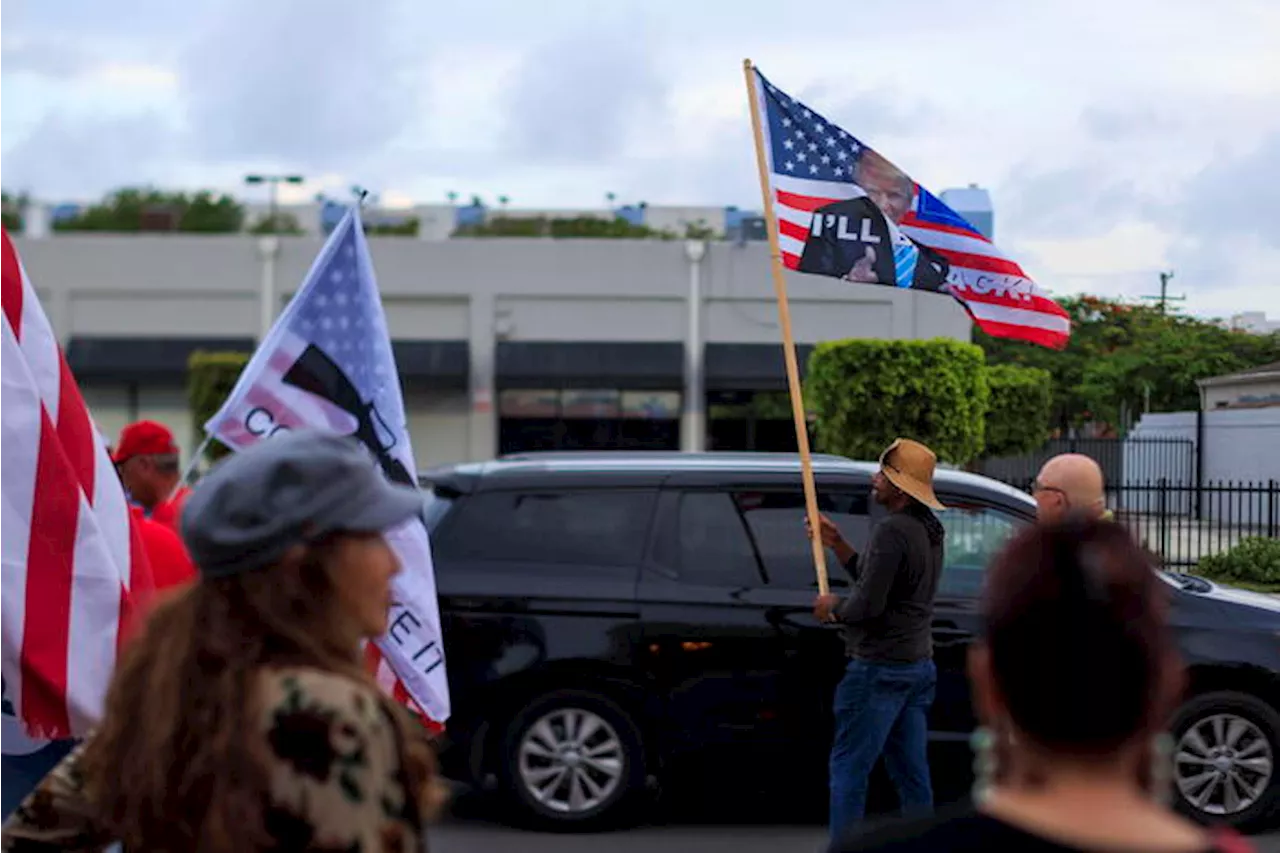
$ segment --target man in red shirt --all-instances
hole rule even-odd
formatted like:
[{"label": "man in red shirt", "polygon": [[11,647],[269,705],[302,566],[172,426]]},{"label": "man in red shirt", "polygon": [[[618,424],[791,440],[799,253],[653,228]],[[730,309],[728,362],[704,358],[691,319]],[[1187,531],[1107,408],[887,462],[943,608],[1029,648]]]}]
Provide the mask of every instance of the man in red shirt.
[{"label": "man in red shirt", "polygon": [[166,426],[154,421],[144,420],[130,424],[123,429],[113,455],[113,459],[124,486],[132,501],[140,507],[147,518],[169,528],[176,533],[182,505],[190,490],[181,484],[180,452],[172,433]]},{"label": "man in red shirt", "polygon": [[135,525],[147,555],[156,592],[179,586],[195,579],[196,569],[179,535],[171,528],[146,517],[141,507],[133,505],[132,510]]}]

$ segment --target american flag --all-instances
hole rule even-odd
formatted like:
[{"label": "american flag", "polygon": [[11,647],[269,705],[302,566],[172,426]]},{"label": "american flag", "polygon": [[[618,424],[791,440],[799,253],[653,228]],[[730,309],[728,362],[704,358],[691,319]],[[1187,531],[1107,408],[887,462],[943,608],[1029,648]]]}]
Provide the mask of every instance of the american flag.
[{"label": "american flag", "polygon": [[921,245],[943,257],[948,267],[944,289],[957,299],[983,331],[997,337],[1020,339],[1055,348],[1065,347],[1071,333],[1068,315],[1029,278],[1020,266],[944,202],[904,175],[851,134],[773,85],[756,69],[755,88],[769,170],[771,197],[777,215],[779,243],[784,266],[799,270],[807,241],[833,227],[832,217],[814,216],[814,212],[834,203],[875,196],[860,184],[860,164],[876,162],[880,168],[901,176],[910,191],[902,195],[899,219],[879,214],[889,238],[897,268],[888,267],[892,279],[882,275],[876,283],[909,287]]},{"label": "american flag", "polygon": [[118,650],[132,619],[154,588],[147,560],[120,483],[47,318],[6,230],[0,267],[3,290],[2,442],[3,534],[2,545],[3,675],[6,695],[27,732],[39,738],[56,739],[83,736],[98,719]]},{"label": "american flag", "polygon": [[[372,261],[357,207],[353,207],[335,228],[315,260],[302,285],[245,368],[222,409],[205,424],[205,432],[237,451],[284,430],[301,427],[358,435],[363,420],[366,444],[383,458],[385,468],[416,472],[406,421],[400,383]],[[367,658],[370,669],[389,692],[432,724],[442,724],[451,712],[428,532],[418,519],[385,534],[403,568],[393,581],[392,628]],[[297,379],[299,365],[309,366],[308,378]]]}]

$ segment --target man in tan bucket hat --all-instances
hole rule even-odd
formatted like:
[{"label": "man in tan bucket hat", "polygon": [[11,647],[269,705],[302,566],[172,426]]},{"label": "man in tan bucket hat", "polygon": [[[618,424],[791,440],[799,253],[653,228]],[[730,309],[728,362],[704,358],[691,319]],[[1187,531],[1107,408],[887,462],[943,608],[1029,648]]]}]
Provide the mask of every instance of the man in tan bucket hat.
[{"label": "man in tan bucket hat", "polygon": [[835,730],[830,763],[830,823],[832,839],[837,840],[863,818],[869,774],[882,753],[905,812],[918,814],[932,811],[932,792],[927,757],[927,715],[935,695],[937,674],[932,657],[932,620],[934,599],[943,565],[944,529],[932,512],[944,509],[932,489],[937,457],[927,446],[909,439],[898,438],[880,456],[880,468],[871,481],[873,498],[890,512],[871,531],[866,553],[859,556],[828,519],[821,519],[823,541],[839,555],[855,582],[850,596],[820,595],[813,608],[817,619],[842,623],[849,663],[834,696]]}]

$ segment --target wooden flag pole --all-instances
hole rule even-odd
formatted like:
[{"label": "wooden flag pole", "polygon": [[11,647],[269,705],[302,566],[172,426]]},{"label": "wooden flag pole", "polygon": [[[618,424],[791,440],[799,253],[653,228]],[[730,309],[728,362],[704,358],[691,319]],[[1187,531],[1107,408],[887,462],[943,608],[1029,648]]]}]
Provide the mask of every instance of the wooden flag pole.
[{"label": "wooden flag pole", "polygon": [[824,547],[821,540],[816,487],[813,471],[796,351],[793,336],[784,270],[779,241],[777,220],[770,187],[768,162],[765,150],[754,68],[747,58],[743,64],[748,96],[770,250],[772,273],[778,308],[790,398],[801,464],[807,518],[812,532],[811,545],[819,592],[824,595],[830,592]]}]

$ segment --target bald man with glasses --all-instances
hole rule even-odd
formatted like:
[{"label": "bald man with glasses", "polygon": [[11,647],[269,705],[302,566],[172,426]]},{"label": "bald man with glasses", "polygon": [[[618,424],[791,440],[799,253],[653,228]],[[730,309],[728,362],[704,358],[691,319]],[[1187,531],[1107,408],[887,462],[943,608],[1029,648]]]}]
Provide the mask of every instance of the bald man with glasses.
[{"label": "bald man with glasses", "polygon": [[1093,519],[1109,519],[1111,514],[1106,508],[1103,471],[1096,461],[1082,454],[1063,454],[1049,459],[1042,468],[1031,489],[1037,505],[1037,518],[1041,523],[1056,524],[1071,516],[1080,516]]}]

